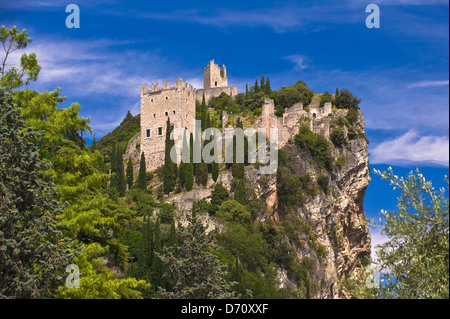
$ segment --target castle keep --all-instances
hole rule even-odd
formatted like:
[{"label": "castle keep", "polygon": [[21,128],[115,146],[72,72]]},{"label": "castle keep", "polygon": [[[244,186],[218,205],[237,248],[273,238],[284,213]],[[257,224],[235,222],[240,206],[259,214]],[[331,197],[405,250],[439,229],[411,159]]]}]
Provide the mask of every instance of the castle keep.
[{"label": "castle keep", "polygon": [[223,64],[221,69],[213,60],[204,68],[203,77],[203,89],[199,89],[197,92],[197,100],[201,102],[204,93],[205,97],[205,101],[208,102],[211,97],[219,96],[220,94],[225,93],[234,98],[237,94],[237,85],[228,86],[228,81],[225,64]]},{"label": "castle keep", "polygon": [[[184,128],[189,133],[193,133],[194,129],[196,100],[201,102],[204,95],[206,101],[223,93],[233,97],[237,96],[237,85],[228,86],[228,81],[225,64],[219,67],[213,60],[204,68],[203,89],[196,89],[190,84],[180,78],[174,81],[174,86],[171,86],[170,81],[162,82],[162,88],[159,87],[159,83],[153,84],[148,89],[147,84],[141,86],[141,118],[140,151],[145,153],[147,171],[152,171],[164,164],[166,127],[168,118],[175,128]],[[302,117],[307,117],[311,119],[311,129],[316,133],[320,133],[328,139],[330,125],[331,103],[327,103],[321,108],[316,105],[311,105],[304,109],[302,103],[296,103],[291,108],[286,108],[283,117],[277,117],[274,113],[274,101],[266,97],[262,109],[262,113],[255,123],[257,127],[266,129],[266,136],[270,137],[270,128],[278,128],[278,148],[284,147],[289,138],[298,133],[299,125],[298,120]],[[224,111],[222,121],[226,124],[228,116]],[[178,136],[174,143],[181,142],[183,136]],[[131,152],[127,149],[126,155]]]},{"label": "castle keep", "polygon": [[166,133],[167,120],[169,117],[171,125],[177,128],[185,128],[189,133],[193,132],[193,127],[195,119],[195,101],[201,102],[204,94],[206,102],[212,97],[218,96],[223,93],[235,98],[237,94],[237,85],[228,86],[228,81],[225,64],[221,68],[212,60],[205,68],[203,74],[204,76],[203,81],[204,85],[203,89],[196,90],[192,85],[180,79],[176,80],[173,88],[169,81],[162,83],[162,88],[159,87],[159,83],[151,84],[151,88],[148,88],[147,84],[141,86],[141,121],[140,148],[146,157],[146,166],[148,171],[153,170],[164,164],[165,137]]}]

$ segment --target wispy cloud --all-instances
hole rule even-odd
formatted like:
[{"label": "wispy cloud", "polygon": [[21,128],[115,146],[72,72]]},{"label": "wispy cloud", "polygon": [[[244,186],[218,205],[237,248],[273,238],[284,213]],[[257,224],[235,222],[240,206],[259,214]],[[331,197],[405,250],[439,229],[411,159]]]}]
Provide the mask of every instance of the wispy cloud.
[{"label": "wispy cloud", "polygon": [[294,63],[294,69],[298,71],[300,71],[306,68],[307,68],[305,61],[307,59],[305,56],[296,54],[297,55],[290,55],[283,58],[286,59]]},{"label": "wispy cloud", "polygon": [[449,80],[444,80],[442,81],[423,81],[410,84],[408,87],[409,88],[425,87],[442,86],[449,85]]},{"label": "wispy cloud", "polygon": [[411,130],[406,133],[394,139],[385,141],[381,143],[372,149],[370,161],[374,164],[379,164],[383,163],[388,164],[393,164],[409,162],[418,163],[424,165],[428,163],[431,164],[436,164],[445,166],[449,166],[449,136],[419,136],[415,131]]},{"label": "wispy cloud", "polygon": [[356,9],[341,3],[329,3],[321,4],[311,1],[301,6],[289,5],[280,5],[250,10],[246,10],[222,8],[211,10],[200,10],[196,9],[184,10],[178,10],[170,12],[137,12],[135,16],[147,19],[164,20],[171,21],[195,23],[222,28],[233,27],[268,27],[279,33],[295,30],[314,24],[313,28],[317,30],[318,24],[325,25],[336,23],[343,24],[354,23],[361,20],[360,14],[356,14]]},{"label": "wispy cloud", "polygon": [[370,226],[369,229],[371,237],[371,254],[372,260],[377,261],[377,250],[379,249],[379,245],[383,244],[389,240],[387,236],[383,234],[382,233],[382,227],[378,227]]}]

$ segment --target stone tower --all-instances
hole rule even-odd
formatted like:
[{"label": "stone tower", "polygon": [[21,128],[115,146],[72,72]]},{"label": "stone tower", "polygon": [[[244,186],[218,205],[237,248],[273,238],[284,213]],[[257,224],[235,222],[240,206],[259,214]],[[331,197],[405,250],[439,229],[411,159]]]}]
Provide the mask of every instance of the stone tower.
[{"label": "stone tower", "polygon": [[230,96],[233,97],[237,95],[237,85],[228,86],[228,81],[226,68],[224,63],[220,69],[219,65],[214,63],[214,60],[211,60],[208,65],[204,68],[203,75],[203,89],[197,90],[197,100],[201,101],[204,93],[206,102],[212,97],[216,97],[223,93],[225,93]]},{"label": "stone tower", "polygon": [[[141,128],[140,147],[146,158],[146,167],[147,171],[151,171],[164,164],[165,150],[165,138],[166,134],[167,120],[170,119],[170,123],[176,128],[186,129],[189,133],[193,132],[193,128],[195,119],[195,111],[196,91],[194,87],[181,79],[177,79],[173,87],[170,86],[170,81],[164,82],[161,90],[158,83],[152,84],[150,91],[145,83],[141,88]],[[175,142],[183,139],[180,136]]]},{"label": "stone tower", "polygon": [[216,87],[227,87],[228,85],[228,81],[226,73],[226,69],[225,65],[222,65],[222,69],[221,67],[220,69],[218,65],[214,63],[214,60],[211,60],[209,64],[204,68],[203,77],[203,87],[204,89],[208,89]]}]

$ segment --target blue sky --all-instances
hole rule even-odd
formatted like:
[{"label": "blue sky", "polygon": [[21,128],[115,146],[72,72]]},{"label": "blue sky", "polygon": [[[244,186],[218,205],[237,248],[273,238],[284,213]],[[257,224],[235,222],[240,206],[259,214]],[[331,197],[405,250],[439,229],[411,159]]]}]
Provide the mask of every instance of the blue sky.
[{"label": "blue sky", "polygon": [[[391,164],[402,175],[419,166],[426,176],[440,186],[444,176],[449,174],[449,0],[337,1],[207,1],[94,1],[0,0],[0,25],[24,27],[33,40],[26,51],[35,51],[42,67],[39,80],[29,87],[42,91],[60,87],[67,100],[62,106],[78,101],[82,107],[81,115],[89,118],[97,139],[115,128],[130,109],[134,115],[139,112],[140,84],[171,80],[180,77],[201,88],[203,69],[211,59],[226,65],[230,84],[237,84],[240,92],[262,74],[269,77],[274,90],[303,79],[315,92],[334,91],[336,87],[349,89],[362,100],[360,105],[365,117],[371,168],[385,169]],[[365,208],[369,218],[377,218],[380,209],[395,209],[395,196],[387,184],[372,174],[372,181],[366,193]],[[366,29],[366,4],[379,4],[382,26],[378,29]],[[81,28],[67,29],[65,6],[71,3],[79,4],[81,15]]]}]

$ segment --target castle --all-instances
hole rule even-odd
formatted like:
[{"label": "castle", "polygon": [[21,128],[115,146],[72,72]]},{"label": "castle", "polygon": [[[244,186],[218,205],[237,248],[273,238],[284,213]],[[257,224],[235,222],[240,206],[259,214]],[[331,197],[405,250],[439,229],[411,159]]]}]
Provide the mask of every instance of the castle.
[{"label": "castle", "polygon": [[[203,89],[197,89],[180,78],[175,81],[173,88],[169,81],[161,83],[163,88],[159,88],[159,83],[151,84],[150,90],[146,84],[141,86],[141,118],[140,151],[145,153],[147,171],[151,171],[164,164],[166,127],[168,117],[172,126],[179,128],[184,128],[190,133],[194,132],[195,110],[196,101],[202,101],[204,95],[206,103],[212,97],[225,93],[234,98],[237,94],[237,85],[229,86],[225,64],[220,68],[213,60],[204,68],[203,77]],[[328,137],[330,120],[328,116],[331,112],[331,103],[325,103],[324,107],[320,108],[316,105],[311,105],[304,109],[302,103],[297,103],[286,109],[282,117],[277,117],[274,113],[274,101],[266,98],[262,107],[262,113],[255,123],[258,128],[265,128],[269,138],[270,134],[270,128],[278,128],[278,146],[281,148],[289,138],[298,132],[299,125],[298,120],[303,116],[311,118],[311,129]],[[227,123],[228,114],[223,113],[222,123]],[[178,142],[183,137],[178,137],[174,142]]]}]

